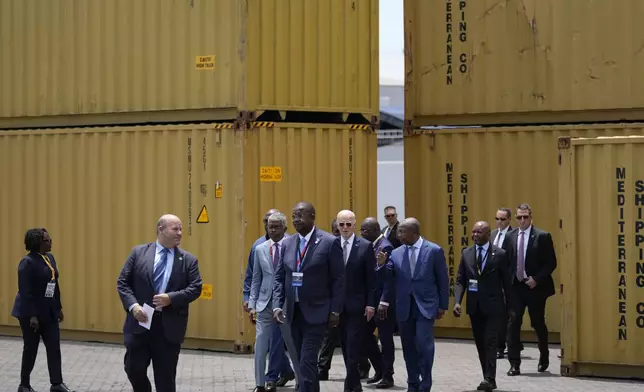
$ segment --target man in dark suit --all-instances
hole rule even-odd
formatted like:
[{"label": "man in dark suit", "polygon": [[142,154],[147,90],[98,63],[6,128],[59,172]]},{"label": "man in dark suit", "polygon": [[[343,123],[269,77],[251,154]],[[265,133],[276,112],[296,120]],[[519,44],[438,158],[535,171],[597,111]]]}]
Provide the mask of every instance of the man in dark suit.
[{"label": "man in dark suit", "polygon": [[327,327],[338,327],[340,313],[344,306],[345,284],[345,274],[340,239],[315,227],[315,210],[312,204],[305,202],[299,202],[294,206],[292,218],[297,234],[284,240],[283,251],[275,273],[275,280],[273,296],[274,317],[278,323],[288,322],[291,326],[291,330],[300,361],[301,378],[298,382],[300,392],[319,392],[320,387],[316,368],[319,350]]},{"label": "man in dark suit", "polygon": [[[135,247],[124,264],[117,282],[117,288],[124,308],[127,313],[123,329],[126,351],[124,363],[126,373],[132,385],[134,392],[152,392],[151,385],[147,375],[147,369],[151,360],[153,365],[155,386],[158,392],[176,392],[176,368],[181,346],[184,340],[188,322],[189,304],[199,298],[202,288],[202,282],[196,257],[179,247],[182,236],[182,224],[180,219],[173,215],[163,215],[157,223],[157,241]],[[154,310],[151,321],[143,305],[153,306]]]},{"label": "man in dark suit", "polygon": [[[385,318],[375,317],[370,321],[366,330],[367,340],[366,345],[368,358],[374,366],[375,374],[371,379],[367,380],[367,384],[376,384],[376,388],[383,389],[394,387],[393,375],[394,371],[395,348],[393,338],[395,319],[395,312],[391,307],[389,303],[385,302],[390,308]],[[380,225],[375,217],[368,217],[361,223],[361,236],[372,244],[373,251],[377,259],[377,264],[373,267],[377,270],[374,297],[379,304],[383,299],[383,292],[386,276],[379,272],[387,272],[385,265],[394,248],[392,244],[381,234]],[[383,350],[378,348],[377,340],[373,334],[377,326],[378,336]],[[392,303],[396,302],[394,297]]]},{"label": "man in dark suit", "polygon": [[398,224],[399,225],[397,212],[395,206],[388,206],[384,208],[385,218],[388,224],[382,231],[382,233],[387,240],[393,245],[394,249],[400,247],[401,243],[397,235]]},{"label": "man in dark suit", "polygon": [[[435,352],[434,333],[434,321],[442,318],[449,307],[449,280],[444,251],[438,245],[426,240],[420,236],[420,223],[414,218],[407,218],[398,226],[398,237],[403,245],[393,251],[387,264],[391,276],[383,294],[385,302],[390,302],[389,292],[395,291],[396,318],[399,323],[401,340],[408,376],[408,390],[415,392],[430,392],[432,385],[432,370]],[[386,315],[388,307],[381,302],[378,311],[380,317]]]},{"label": "man in dark suit", "polygon": [[375,312],[377,301],[374,297],[376,257],[370,242],[355,236],[356,221],[355,214],[348,210],[338,212],[337,221],[341,236],[341,242],[345,267],[345,278],[347,282],[344,307],[340,317],[340,325],[343,357],[345,361],[346,373],[344,387],[345,391],[359,392],[363,390],[360,381],[360,375],[358,366],[361,359],[366,356],[365,343],[365,331]]},{"label": "man in dark suit", "polygon": [[521,374],[520,369],[520,331],[526,307],[529,313],[532,326],[537,334],[540,357],[538,367],[538,372],[545,372],[549,365],[548,332],[545,320],[546,299],[555,294],[554,282],[552,276],[557,264],[554,246],[550,233],[540,230],[532,225],[532,210],[528,204],[520,204],[517,209],[516,218],[519,223],[519,227],[508,234],[507,240],[511,244],[510,259],[510,268],[513,279],[513,288],[514,310],[517,317],[509,324],[508,345],[508,357],[511,367],[507,375],[514,376]]},{"label": "man in dark suit", "polygon": [[[509,254],[511,246],[509,242],[505,240],[508,233],[512,231],[511,220],[512,213],[509,208],[502,207],[497,210],[495,218],[497,228],[491,233],[490,239],[493,245],[502,248]],[[501,360],[504,356],[508,326],[509,321],[507,320],[501,324],[499,330],[499,334],[497,342],[497,358]],[[508,263],[508,269],[509,267],[509,261]]]},{"label": "man in dark suit", "polygon": [[467,292],[467,313],[470,317],[472,329],[484,378],[477,390],[491,391],[497,388],[496,382],[497,346],[498,330],[508,317],[513,319],[509,295],[511,288],[511,278],[508,265],[508,256],[506,251],[490,243],[490,228],[488,222],[478,222],[473,226],[472,235],[474,245],[464,250],[461,256],[455,287],[455,303],[453,311],[456,318],[461,316],[461,303],[466,290]]}]

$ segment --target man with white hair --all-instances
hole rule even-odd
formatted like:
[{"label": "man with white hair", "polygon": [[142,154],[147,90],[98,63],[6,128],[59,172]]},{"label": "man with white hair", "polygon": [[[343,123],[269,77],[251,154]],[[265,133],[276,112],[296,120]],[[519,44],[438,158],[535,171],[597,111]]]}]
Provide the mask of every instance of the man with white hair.
[{"label": "man with white hair", "polygon": [[369,322],[373,318],[378,301],[375,297],[375,268],[377,261],[370,242],[355,235],[356,223],[355,214],[349,210],[342,210],[337,215],[337,221],[343,253],[345,268],[346,281],[351,283],[346,285],[344,308],[340,318],[340,326],[343,355],[345,359],[346,375],[344,386],[345,391],[359,392],[363,390],[360,381],[359,362],[366,354],[366,336],[365,331]]},{"label": "man with white hair", "polygon": [[[152,392],[151,385],[147,375],[147,369],[151,361],[153,366],[156,392],[176,392],[176,369],[181,347],[184,340],[188,322],[189,304],[199,298],[202,290],[202,281],[196,257],[179,247],[182,236],[182,222],[176,215],[163,215],[157,222],[157,241],[136,246],[131,252],[124,265],[117,281],[117,289],[124,308],[127,313],[123,329],[126,351],[124,363],[125,370],[134,392]],[[144,309],[144,305],[155,308],[151,320]]]}]

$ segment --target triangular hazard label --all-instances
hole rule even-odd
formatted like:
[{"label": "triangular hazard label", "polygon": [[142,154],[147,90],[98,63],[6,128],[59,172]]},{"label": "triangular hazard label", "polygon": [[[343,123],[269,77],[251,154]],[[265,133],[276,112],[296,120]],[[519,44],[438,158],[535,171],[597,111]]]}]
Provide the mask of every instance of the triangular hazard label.
[{"label": "triangular hazard label", "polygon": [[196,221],[198,223],[209,223],[209,218],[206,206],[204,204],[200,212]]}]

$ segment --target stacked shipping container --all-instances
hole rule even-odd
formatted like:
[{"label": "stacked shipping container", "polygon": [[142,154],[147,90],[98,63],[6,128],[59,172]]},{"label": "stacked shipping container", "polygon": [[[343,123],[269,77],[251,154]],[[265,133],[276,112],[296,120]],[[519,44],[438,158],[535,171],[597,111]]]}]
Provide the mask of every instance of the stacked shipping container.
[{"label": "stacked shipping container", "polygon": [[[122,310],[115,288],[116,277],[133,244],[152,240],[154,222],[164,211],[178,214],[184,223],[184,247],[199,256],[205,291],[192,308],[186,346],[244,352],[252,348],[255,330],[242,311],[241,287],[250,244],[264,232],[260,217],[272,206],[287,213],[301,198],[315,203],[320,227],[327,229],[337,210],[351,207],[360,218],[376,214],[376,136],[373,129],[378,113],[378,0],[283,2],[279,0],[163,1],[100,0],[92,2],[62,0],[45,4],[31,0],[0,0],[0,129],[0,173],[6,184],[0,194],[5,229],[1,242],[3,255],[0,333],[17,334],[16,321],[8,316],[17,287],[15,270],[22,253],[21,236],[29,226],[46,226],[52,234],[63,280],[62,293],[67,311],[62,335],[82,340],[121,341]],[[152,190],[152,178],[163,178],[170,192],[162,197]],[[47,199],[36,200],[28,187],[34,183],[49,190]],[[111,243],[111,253],[96,252],[98,241]]]},{"label": "stacked shipping container", "polygon": [[[450,279],[455,279],[461,247],[471,244],[470,231],[475,220],[492,220],[497,208],[503,206],[514,208],[521,202],[529,202],[534,210],[536,225],[552,233],[560,265],[553,276],[557,285],[557,294],[548,300],[547,321],[554,343],[561,337],[563,346],[579,351],[579,323],[570,331],[561,331],[577,310],[561,305],[568,295],[577,296],[579,288],[561,275],[574,255],[563,247],[558,202],[564,199],[554,174],[559,166],[557,140],[559,136],[586,137],[628,135],[644,135],[643,124],[614,123],[626,120],[644,120],[644,79],[639,71],[644,65],[641,44],[644,40],[644,28],[637,17],[644,12],[644,3],[634,0],[611,1],[557,0],[460,1],[454,0],[405,0],[406,105],[405,153],[406,215],[419,218],[425,236],[438,242],[450,255]],[[448,316],[437,323],[439,336],[471,336],[468,322]],[[592,360],[615,364],[618,334],[606,338],[615,340]],[[430,130],[422,127],[436,125],[471,125],[484,127]],[[523,325],[523,332],[534,341],[527,313]],[[586,268],[593,268],[601,259],[588,258]],[[579,367],[569,366],[564,374],[573,375]],[[588,121],[613,123],[608,124],[582,125]],[[562,363],[571,363],[563,350]],[[571,361],[583,361],[583,356],[575,356]],[[579,215],[593,211],[574,211]]]}]

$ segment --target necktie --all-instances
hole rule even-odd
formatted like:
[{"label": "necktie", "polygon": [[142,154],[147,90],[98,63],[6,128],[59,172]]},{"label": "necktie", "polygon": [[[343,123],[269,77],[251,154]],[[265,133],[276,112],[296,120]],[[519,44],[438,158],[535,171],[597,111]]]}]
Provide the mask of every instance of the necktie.
[{"label": "necktie", "polygon": [[524,239],[524,232],[520,230],[519,235],[518,256],[517,265],[517,269],[516,276],[519,281],[523,281],[525,274],[525,270]]},{"label": "necktie", "polygon": [[343,254],[345,266],[347,264],[349,251],[348,250],[348,240],[345,240],[344,242],[343,249]]},{"label": "necktie", "polygon": [[302,268],[302,264],[304,260],[304,256],[305,256],[303,253],[306,246],[306,238],[302,237],[301,236],[300,242],[298,258],[299,262],[298,267],[297,267],[300,272]]},{"label": "necktie", "polygon": [[273,257],[273,266],[276,267],[280,257],[279,244],[277,243],[274,244],[275,248],[275,249]]},{"label": "necktie", "polygon": [[411,252],[410,259],[410,264],[412,276],[414,275],[416,264],[416,257],[415,252],[416,248],[414,246],[410,246],[408,247]]},{"label": "necktie", "polygon": [[167,262],[167,256],[168,252],[169,252],[167,248],[163,248],[161,252],[161,259],[157,264],[154,269],[153,278],[155,290],[157,294],[161,293],[161,290]]},{"label": "necktie", "polygon": [[482,270],[482,255],[483,247],[479,245],[478,249],[477,264],[479,273],[479,275]]},{"label": "necktie", "polygon": [[496,238],[494,245],[498,247],[501,239],[502,233],[500,230]]}]

